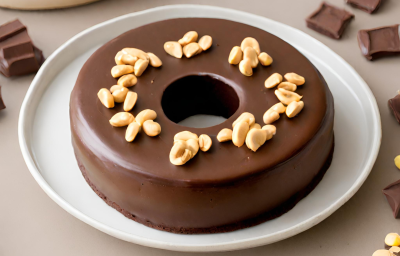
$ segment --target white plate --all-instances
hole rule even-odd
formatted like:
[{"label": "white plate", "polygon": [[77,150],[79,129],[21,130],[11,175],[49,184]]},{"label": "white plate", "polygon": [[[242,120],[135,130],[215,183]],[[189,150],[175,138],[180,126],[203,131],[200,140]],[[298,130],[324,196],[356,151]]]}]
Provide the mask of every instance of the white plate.
[{"label": "white plate", "polygon": [[[42,188],[57,204],[76,217],[94,227],[108,234],[127,241],[147,246],[178,251],[218,251],[235,250],[269,244],[293,236],[321,222],[351,198],[364,182],[370,172],[378,154],[381,138],[381,128],[379,112],[375,99],[365,82],[345,61],[324,45],[301,31],[266,18],[238,11],[208,6],[184,5],[175,5],[156,8],[119,17],[92,27],[77,35],[64,44],[49,57],[34,79],[21,108],[19,127],[19,141],[24,158],[31,173]],[[123,32],[148,23],[179,17],[200,17],[221,18],[240,22],[260,28],[278,36],[291,44],[308,57],[324,76],[334,96],[335,102],[335,133],[336,147],[332,164],[324,178],[314,191],[289,212],[278,218],[250,228],[223,234],[193,235],[180,235],[159,231],[146,227],[128,219],[107,205],[92,191],[83,178],[76,162],[70,140],[69,115],[69,97],[81,67],[91,54],[100,46]]]}]

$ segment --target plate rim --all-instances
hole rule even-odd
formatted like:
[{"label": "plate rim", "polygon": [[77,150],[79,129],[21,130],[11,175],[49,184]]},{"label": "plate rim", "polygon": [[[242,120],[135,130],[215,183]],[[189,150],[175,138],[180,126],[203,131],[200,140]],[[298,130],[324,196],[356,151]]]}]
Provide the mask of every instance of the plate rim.
[{"label": "plate rim", "polygon": [[[30,172],[36,181],[49,197],[70,214],[97,229],[116,238],[141,245],[161,249],[189,252],[201,252],[226,251],[244,249],[263,245],[276,242],[300,233],[314,226],[329,216],[350,199],[359,189],[370,174],[379,152],[382,135],[381,120],[377,103],[375,98],[367,84],[355,70],[341,57],[328,47],[321,42],[302,31],[285,24],[257,15],[245,12],[227,8],[206,5],[178,4],[157,7],[123,15],[103,22],[93,26],[79,33],[67,41],[51,54],[42,66],[33,80],[23,101],[20,111],[18,125],[18,135],[20,147],[23,157]],[[40,173],[39,168],[35,162],[33,154],[30,150],[30,140],[29,127],[30,119],[34,120],[29,114],[29,106],[34,100],[35,94],[47,89],[54,77],[47,82],[40,83],[45,79],[42,78],[58,55],[72,44],[82,38],[102,27],[132,17],[159,11],[170,10],[192,8],[203,11],[211,10],[218,11],[245,16],[250,16],[265,20],[285,27],[303,36],[319,45],[333,56],[351,72],[358,81],[367,95],[368,101],[371,106],[372,111],[370,115],[373,125],[374,137],[371,141],[372,146],[370,152],[369,157],[363,171],[346,193],[339,198],[336,203],[331,205],[313,217],[281,231],[268,235],[228,242],[218,243],[210,245],[177,244],[150,239],[127,233],[108,226],[90,217],[76,209],[55,192]]]}]

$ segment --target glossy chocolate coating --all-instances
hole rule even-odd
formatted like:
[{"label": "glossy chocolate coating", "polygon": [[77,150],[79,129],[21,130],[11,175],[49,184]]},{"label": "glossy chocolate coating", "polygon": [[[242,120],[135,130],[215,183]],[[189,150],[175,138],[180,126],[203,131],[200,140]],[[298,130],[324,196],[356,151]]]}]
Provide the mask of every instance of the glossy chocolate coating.
[{"label": "glossy chocolate coating", "polygon": [[391,26],[380,27],[366,30],[360,30],[357,35],[358,41],[359,46],[363,55],[369,60],[373,60],[381,57],[400,54],[400,46],[399,25],[395,25]]},{"label": "glossy chocolate coating", "polygon": [[343,9],[338,8],[332,5],[323,2],[318,9],[314,12],[306,19],[307,27],[308,27],[320,33],[330,37],[334,39],[340,39],[344,31],[348,24],[354,16],[354,15],[350,13]]},{"label": "glossy chocolate coating", "polygon": [[6,108],[6,107],[3,101],[1,91],[1,85],[0,87],[0,110],[2,110]]},{"label": "glossy chocolate coating", "polygon": [[391,109],[398,123],[399,122],[400,124],[400,91],[396,96],[388,101],[389,106]]},{"label": "glossy chocolate coating", "polygon": [[346,3],[350,4],[352,6],[371,14],[372,13],[376,11],[380,6],[383,0],[346,0]]},{"label": "glossy chocolate coating", "polygon": [[383,192],[386,197],[389,204],[393,212],[394,219],[395,218],[400,218],[400,180],[399,180],[395,182],[387,186],[387,187],[383,189]]},{"label": "glossy chocolate coating", "polygon": [[[328,166],[333,146],[333,98],[324,80],[310,62],[294,48],[282,40],[260,29],[231,21],[215,19],[192,18],[161,21],[134,29],[112,40],[96,51],[83,66],[71,96],[70,110],[72,138],[75,152],[83,173],[92,187],[103,195],[105,200],[126,215],[149,226],[174,232],[195,233],[228,231],[245,227],[240,225],[221,230],[217,227],[240,223],[275,210],[275,218],[293,207],[279,208],[293,198],[301,199],[309,187],[318,176],[322,177]],[[123,110],[121,103],[112,109],[105,108],[96,97],[100,88],[109,88],[118,81],[110,75],[110,70],[115,65],[114,58],[116,53],[124,47],[134,47],[155,53],[164,62],[161,68],[150,67],[138,79],[138,84],[130,89],[138,93],[138,102],[131,112],[135,115],[145,108],[154,109],[158,115],[156,121],[163,127],[160,136],[151,138],[142,133],[130,144],[124,138],[126,128],[113,128],[108,121],[114,114]],[[277,135],[254,153],[245,146],[238,148],[229,142],[220,144],[215,137],[222,128],[231,128],[234,120],[245,111],[253,113],[260,124],[265,111],[274,104],[279,102],[274,93],[274,89],[265,89],[264,80],[276,71],[280,73],[295,72],[306,78],[306,83],[298,88],[297,92],[304,97],[305,107],[299,116],[291,119],[283,115],[276,123]],[[258,66],[251,77],[242,76],[237,66],[229,65],[228,58],[230,50],[250,35],[259,41],[261,49],[274,57],[274,63],[269,67]],[[174,134],[186,129],[197,134],[209,134],[214,144],[208,152],[200,152],[184,166],[173,166],[169,160],[169,153],[172,147]],[[208,50],[190,59],[177,59],[168,55],[163,48],[163,42],[180,39],[188,30],[196,30],[200,37],[207,34],[213,37],[213,46]],[[228,118],[225,122],[209,128],[187,128],[174,123],[188,116],[199,113],[220,114]],[[209,92],[216,96],[203,99]],[[203,102],[209,102],[214,108],[206,106]],[[178,109],[183,112],[174,114]]]}]

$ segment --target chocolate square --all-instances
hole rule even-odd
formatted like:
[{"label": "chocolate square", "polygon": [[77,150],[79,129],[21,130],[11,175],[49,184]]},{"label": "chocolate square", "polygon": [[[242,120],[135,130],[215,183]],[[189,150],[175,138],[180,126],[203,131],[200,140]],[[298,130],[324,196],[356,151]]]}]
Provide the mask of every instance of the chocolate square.
[{"label": "chocolate square", "polygon": [[350,5],[354,7],[362,10],[370,14],[376,11],[380,6],[382,2],[382,0],[346,0],[346,2]]},{"label": "chocolate square", "polygon": [[395,182],[383,189],[383,192],[386,197],[389,204],[392,209],[394,217],[396,218],[400,218],[400,180],[399,180]]},{"label": "chocolate square", "polygon": [[1,91],[1,85],[0,88],[0,110],[7,108],[6,107],[3,101]]},{"label": "chocolate square", "polygon": [[400,54],[400,39],[399,32],[400,28],[398,24],[397,25],[381,27],[365,30],[360,30],[357,35],[359,46],[363,55],[369,60],[374,60],[374,59],[386,56]]},{"label": "chocolate square", "polygon": [[313,13],[306,19],[307,27],[308,27],[320,33],[330,37],[334,39],[340,39],[345,29],[350,21],[354,16],[353,14],[343,9],[338,8],[325,2],[323,2],[317,10]]},{"label": "chocolate square", "polygon": [[388,104],[392,111],[397,121],[400,125],[400,91],[396,96],[388,101]]}]

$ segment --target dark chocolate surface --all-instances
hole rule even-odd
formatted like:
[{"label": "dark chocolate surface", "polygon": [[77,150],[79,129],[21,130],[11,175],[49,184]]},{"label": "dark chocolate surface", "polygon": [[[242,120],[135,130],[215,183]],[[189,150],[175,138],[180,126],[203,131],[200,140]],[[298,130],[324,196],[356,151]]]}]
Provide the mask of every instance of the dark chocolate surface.
[{"label": "dark chocolate surface", "polygon": [[393,216],[396,218],[400,218],[400,180],[397,181],[389,185],[385,188],[384,187],[383,192],[386,197],[389,204],[392,209],[393,213]]},{"label": "dark chocolate surface", "polygon": [[400,91],[396,96],[388,101],[389,106],[391,109],[398,123],[399,122],[400,124]]},{"label": "dark chocolate surface", "polygon": [[363,55],[369,60],[391,55],[395,55],[400,54],[400,46],[399,25],[395,25],[391,26],[380,27],[366,30],[360,30],[357,35],[359,46]]},{"label": "dark chocolate surface", "polygon": [[0,110],[2,110],[6,108],[6,107],[3,100],[1,92],[1,85],[0,87]]},{"label": "dark chocolate surface", "polygon": [[346,0],[346,2],[352,6],[362,10],[370,14],[374,12],[379,8],[382,3],[383,0]]},{"label": "dark chocolate surface", "polygon": [[334,39],[340,39],[344,31],[348,24],[354,16],[354,15],[347,11],[326,3],[327,2],[323,2],[318,9],[307,18],[306,21],[308,27],[320,33],[330,37]]}]

